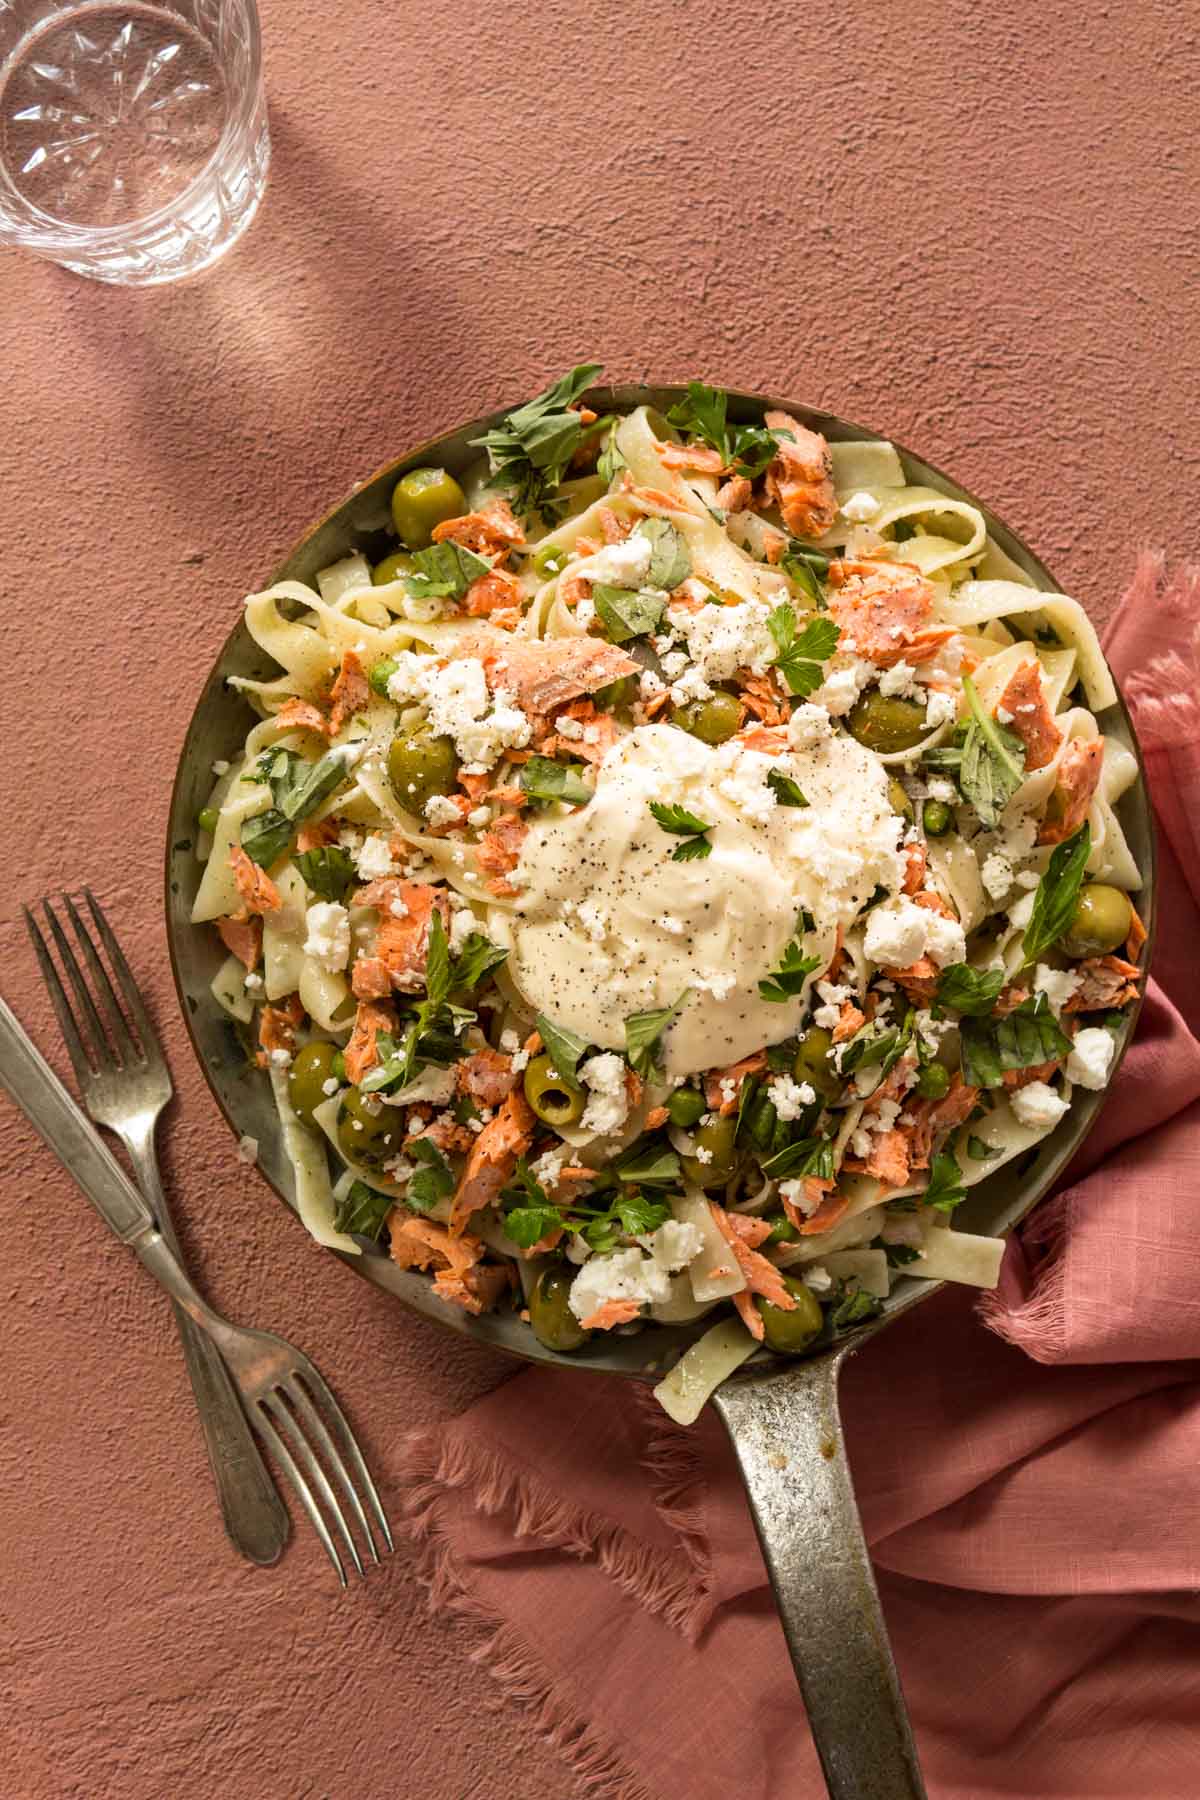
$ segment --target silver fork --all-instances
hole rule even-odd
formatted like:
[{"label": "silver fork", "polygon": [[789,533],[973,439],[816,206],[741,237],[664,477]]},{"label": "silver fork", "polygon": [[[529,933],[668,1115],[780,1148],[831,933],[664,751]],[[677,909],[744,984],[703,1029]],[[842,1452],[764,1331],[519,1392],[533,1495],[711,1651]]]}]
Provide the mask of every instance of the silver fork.
[{"label": "silver fork", "polygon": [[347,1578],[338,1543],[361,1576],[364,1566],[334,1484],[339,1488],[376,1564],[380,1560],[371,1521],[389,1552],[394,1546],[386,1515],[353,1433],[322,1376],[302,1353],[274,1334],[233,1325],[207,1305],[164,1239],[147,1204],[33,1044],[5,1002],[0,997],[0,1083],[84,1191],[120,1240],[130,1248],[184,1311],[213,1338],[231,1374],[253,1426],[289,1477],[344,1586]]},{"label": "silver fork", "polygon": [[[170,1075],[142,998],[116,938],[90,890],[82,895],[125,1000],[124,1012],[80,910],[68,896],[61,902],[92,980],[89,987],[66,932],[46,898],[41,906],[75,999],[74,1013],[43,936],[28,907],[22,910],[89,1116],[124,1142],[141,1189],[173,1254],[183,1259],[162,1186],[155,1148],[156,1123],[173,1092]],[[250,1560],[264,1567],[278,1560],[288,1536],[290,1522],[244,1415],[231,1379],[211,1339],[176,1305],[174,1309],[226,1530],[235,1547]]]}]

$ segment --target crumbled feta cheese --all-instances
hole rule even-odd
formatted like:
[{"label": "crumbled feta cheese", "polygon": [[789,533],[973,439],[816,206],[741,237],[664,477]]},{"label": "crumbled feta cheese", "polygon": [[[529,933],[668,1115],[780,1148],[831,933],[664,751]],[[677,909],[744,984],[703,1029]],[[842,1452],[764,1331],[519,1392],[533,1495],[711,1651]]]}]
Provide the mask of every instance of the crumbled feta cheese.
[{"label": "crumbled feta cheese", "polygon": [[1059,970],[1048,965],[1039,963],[1035,969],[1034,990],[1044,993],[1053,1013],[1058,1016],[1064,1006],[1081,984],[1081,978],[1075,970]]},{"label": "crumbled feta cheese", "polygon": [[995,900],[1002,901],[1013,886],[1014,874],[1012,866],[1007,857],[997,851],[991,851],[984,860],[980,872],[983,885],[988,894]]},{"label": "crumbled feta cheese", "polygon": [[1088,1027],[1079,1031],[1074,1040],[1072,1049],[1066,1065],[1066,1078],[1087,1089],[1100,1089],[1105,1086],[1115,1051],[1115,1040],[1112,1034],[1102,1027]]},{"label": "crumbled feta cheese", "polygon": [[622,1128],[628,1113],[628,1098],[626,1084],[626,1067],[620,1056],[610,1052],[605,1052],[590,1058],[580,1066],[579,1076],[588,1091],[588,1100],[581,1122],[582,1128],[597,1135],[610,1135]]},{"label": "crumbled feta cheese", "polygon": [[[702,702],[710,698],[714,691],[699,668],[689,666],[672,682],[671,695],[673,702],[678,706]],[[664,666],[673,660],[669,657],[664,660]]]},{"label": "crumbled feta cheese", "polygon": [[931,730],[953,720],[957,715],[957,701],[952,694],[930,689],[927,696],[926,721]]},{"label": "crumbled feta cheese", "polygon": [[350,925],[348,910],[339,903],[318,901],[309,907],[306,916],[306,939],[303,947],[304,953],[330,974],[345,969],[350,953]]},{"label": "crumbled feta cheese", "polygon": [[475,830],[484,830],[490,822],[491,815],[488,807],[482,805],[474,808],[467,814],[466,823]]},{"label": "crumbled feta cheese", "polygon": [[338,1092],[341,1085],[336,1076],[329,1076],[322,1084],[322,1091],[325,1096],[331,1097]]},{"label": "crumbled feta cheese", "polygon": [[257,993],[262,991],[264,987],[263,977],[255,971],[250,971],[245,975],[243,984],[246,991],[252,993]]},{"label": "crumbled feta cheese", "polygon": [[965,937],[960,923],[917,905],[905,895],[880,904],[870,911],[864,937],[864,950],[869,960],[879,965],[902,968],[908,967],[927,954],[938,967],[965,960]]},{"label": "crumbled feta cheese", "polygon": [[385,876],[392,872],[393,858],[388,838],[380,833],[371,833],[361,844],[355,856],[356,868],[360,877],[367,881]]},{"label": "crumbled feta cheese", "polygon": [[511,1028],[506,1028],[500,1033],[499,1048],[503,1053],[511,1055],[519,1049],[521,1040],[518,1033]]},{"label": "crumbled feta cheese", "polygon": [[1026,890],[1035,890],[1040,883],[1040,877],[1036,871],[1029,870],[1018,873],[1015,877],[1016,885]]},{"label": "crumbled feta cheese", "polygon": [[281,1068],[289,1067],[293,1059],[291,1052],[285,1048],[280,1047],[272,1049],[269,1053],[269,1058],[272,1065]]},{"label": "crumbled feta cheese", "polygon": [[781,1198],[786,1200],[806,1217],[810,1217],[818,1210],[819,1200],[806,1194],[804,1187],[804,1178],[798,1178],[781,1181],[779,1188]]},{"label": "crumbled feta cheese", "polygon": [[570,574],[574,577],[583,577],[593,583],[602,583],[632,588],[637,588],[643,583],[648,573],[653,553],[653,545],[650,539],[638,530],[624,540],[604,546],[593,554],[571,565]]},{"label": "crumbled feta cheese", "polygon": [[537,1180],[548,1189],[553,1188],[558,1182],[567,1159],[567,1152],[548,1150],[533,1161],[531,1170]]},{"label": "crumbled feta cheese", "polygon": [[995,717],[999,723],[1006,725],[1011,724],[1014,714],[1006,707],[1001,705],[996,707]]},{"label": "crumbled feta cheese", "polygon": [[785,1074],[778,1077],[770,1086],[769,1096],[778,1118],[785,1122],[791,1122],[798,1118],[804,1110],[816,1102],[816,1094],[812,1086],[806,1082],[797,1083],[793,1078]]},{"label": "crumbled feta cheese", "polygon": [[723,1105],[729,1105],[735,1102],[738,1096],[739,1084],[733,1077],[725,1076],[720,1078],[718,1084]]},{"label": "crumbled feta cheese", "polygon": [[788,726],[788,744],[794,749],[806,748],[833,734],[832,722],[828,713],[824,708],[806,701],[794,708]]},{"label": "crumbled feta cheese", "polygon": [[390,676],[387,685],[389,698],[399,706],[421,701],[424,696],[425,684],[429,667],[428,659],[408,651],[399,651],[395,658],[396,667]]},{"label": "crumbled feta cheese", "polygon": [[694,1150],[694,1154],[697,1161],[702,1164],[708,1164],[712,1162],[714,1153],[709,1149],[702,1145],[696,1144]]},{"label": "crumbled feta cheese", "polygon": [[661,658],[661,665],[664,675],[673,680],[682,674],[689,664],[688,654],[682,650],[673,650]]},{"label": "crumbled feta cheese", "polygon": [[736,978],[733,974],[721,971],[703,971],[697,973],[693,979],[693,986],[709,992],[719,1001],[726,999],[736,985]]},{"label": "crumbled feta cheese", "polygon": [[843,716],[851,710],[863,689],[873,679],[876,672],[871,664],[856,658],[830,670],[821,686],[810,697],[813,704],[823,708],[833,717]]},{"label": "crumbled feta cheese", "polygon": [[1044,1081],[1036,1081],[1016,1090],[1011,1097],[1012,1110],[1019,1123],[1031,1129],[1047,1129],[1055,1125],[1068,1109],[1068,1102]]},{"label": "crumbled feta cheese", "polygon": [[959,798],[958,791],[954,783],[944,777],[932,777],[928,783],[928,797],[943,804],[952,805],[957,803]]},{"label": "crumbled feta cheese", "polygon": [[672,1272],[688,1265],[703,1250],[704,1240],[698,1228],[690,1222],[668,1219],[654,1232],[639,1240],[660,1265]]},{"label": "crumbled feta cheese", "polygon": [[727,772],[720,773],[716,780],[717,791],[745,817],[762,824],[769,820],[777,804],[777,795],[766,783],[766,777],[775,766],[775,759],[756,751],[741,750]]},{"label": "crumbled feta cheese", "polygon": [[738,669],[747,668],[756,673],[763,673],[776,656],[777,648],[766,623],[771,609],[764,602],[746,600],[733,605],[705,605],[693,612],[672,608],[668,619],[674,630],[686,640],[691,659],[706,681],[728,680]]},{"label": "crumbled feta cheese", "polygon": [[863,522],[874,518],[880,510],[880,501],[867,491],[856,491],[841,504],[840,511],[842,516],[852,522]]},{"label": "crumbled feta cheese", "polygon": [[666,685],[653,670],[644,670],[639,677],[639,690],[640,698],[644,701],[648,701],[665,692]]},{"label": "crumbled feta cheese", "polygon": [[440,795],[432,795],[426,803],[424,809],[425,817],[429,824],[436,829],[461,824],[462,819],[461,809],[451,797]]},{"label": "crumbled feta cheese", "polygon": [[530,1060],[530,1053],[524,1049],[519,1049],[512,1054],[511,1065],[513,1073],[520,1073],[527,1067]]},{"label": "crumbled feta cheese", "polygon": [[559,736],[569,741],[577,741],[583,739],[584,729],[582,722],[564,714],[555,720],[554,728]]},{"label": "crumbled feta cheese", "polygon": [[814,1264],[803,1270],[800,1277],[802,1283],[814,1293],[819,1295],[828,1293],[833,1287],[833,1278],[825,1267],[819,1264]]},{"label": "crumbled feta cheese", "polygon": [[576,602],[575,617],[578,625],[586,631],[594,622],[596,615],[595,603],[590,596],[583,596]]},{"label": "crumbled feta cheese", "polygon": [[219,778],[228,773],[231,765],[227,760],[222,759],[218,759],[211,764],[212,775]]},{"label": "crumbled feta cheese", "polygon": [[887,696],[911,697],[918,692],[915,676],[915,667],[902,660],[891,667],[882,671],[878,681],[878,688],[880,693]]},{"label": "crumbled feta cheese", "polygon": [[482,662],[473,657],[459,657],[440,668],[418,658],[415,672],[406,660],[412,653],[403,652],[397,659],[401,666],[388,682],[389,696],[399,703],[420,698],[426,706],[431,731],[436,735],[451,737],[466,772],[486,772],[505,748],[523,748],[530,740],[532,728],[524,713],[513,705],[513,695],[500,688],[490,698]]},{"label": "crumbled feta cheese", "polygon": [[259,1145],[257,1139],[248,1135],[244,1135],[239,1138],[235,1154],[239,1162],[249,1165],[254,1165],[257,1161]]},{"label": "crumbled feta cheese", "polygon": [[595,902],[585,901],[579,903],[576,910],[578,918],[589,938],[593,943],[601,943],[605,940],[608,930],[608,915]]},{"label": "crumbled feta cheese", "polygon": [[[690,1225],[677,1226],[671,1234],[669,1222],[655,1234],[654,1254],[645,1255],[637,1248],[621,1249],[588,1258],[573,1282],[569,1297],[570,1308],[578,1319],[585,1320],[609,1301],[631,1300],[642,1306],[665,1300],[671,1292],[670,1272],[692,1260],[701,1246],[700,1234]],[[670,1232],[660,1248],[657,1241],[664,1231]]]}]

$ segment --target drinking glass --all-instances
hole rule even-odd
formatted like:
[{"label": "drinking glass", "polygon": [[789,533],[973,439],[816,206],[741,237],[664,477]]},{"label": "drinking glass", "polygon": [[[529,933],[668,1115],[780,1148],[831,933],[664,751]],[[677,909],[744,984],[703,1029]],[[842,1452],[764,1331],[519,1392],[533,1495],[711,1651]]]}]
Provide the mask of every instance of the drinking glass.
[{"label": "drinking glass", "polygon": [[130,285],[156,285],[196,273],[225,253],[252,221],[268,179],[269,147],[256,0],[0,0],[0,243],[24,248],[98,280]]}]

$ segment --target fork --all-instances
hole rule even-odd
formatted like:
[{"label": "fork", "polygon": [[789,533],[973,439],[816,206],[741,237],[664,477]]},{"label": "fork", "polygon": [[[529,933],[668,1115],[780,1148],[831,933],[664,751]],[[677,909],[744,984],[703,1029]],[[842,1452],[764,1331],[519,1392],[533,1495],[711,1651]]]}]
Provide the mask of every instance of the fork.
[{"label": "fork", "polygon": [[371,1520],[388,1552],[395,1548],[384,1509],[353,1433],[330,1389],[307,1357],[276,1335],[231,1324],[206,1303],[167,1244],[147,1204],[29,1038],[5,1002],[0,997],[0,1083],[91,1200],[107,1223],[189,1316],[210,1335],[220,1351],[255,1430],[290,1480],[344,1587],[348,1584],[342,1553],[362,1576],[364,1564],[334,1486],[335,1482],[377,1565],[380,1561]]},{"label": "fork", "polygon": [[[125,999],[123,1012],[94,940],[73,900],[65,896],[61,902],[93,982],[90,989],[67,935],[46,898],[41,906],[76,1002],[74,1012],[38,925],[26,906],[25,919],[89,1116],[123,1141],[133,1164],[136,1178],[169,1248],[182,1262],[182,1255],[162,1186],[155,1149],[155,1125],[173,1090],[165,1059],[134,978],[112,930],[89,889],[82,896]],[[262,1567],[276,1562],[287,1540],[290,1522],[244,1415],[234,1387],[213,1343],[177,1305],[175,1315],[227,1534],[240,1553]]]}]

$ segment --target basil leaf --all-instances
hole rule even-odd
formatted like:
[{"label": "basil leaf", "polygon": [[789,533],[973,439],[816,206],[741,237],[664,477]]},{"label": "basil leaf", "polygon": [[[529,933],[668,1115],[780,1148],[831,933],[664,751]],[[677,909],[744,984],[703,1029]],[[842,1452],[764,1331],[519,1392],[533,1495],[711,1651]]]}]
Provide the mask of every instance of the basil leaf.
[{"label": "basil leaf", "polygon": [[550,501],[551,491],[559,485],[581,440],[584,428],[578,413],[570,408],[603,370],[599,364],[578,365],[536,397],[506,416],[501,425],[471,443],[486,450],[496,485],[513,494],[519,512],[541,511],[546,518],[563,509]]},{"label": "basil leaf", "polygon": [[826,1179],[833,1178],[833,1143],[830,1139],[814,1137],[799,1140],[761,1162],[762,1172],[772,1180],[810,1176]]},{"label": "basil leaf", "polygon": [[863,1028],[852,1038],[845,1042],[838,1064],[840,1073],[846,1075],[858,1069],[896,1060],[901,1048],[901,1033],[898,1029],[878,1030],[868,1026]]},{"label": "basil leaf", "polygon": [[577,1092],[582,1090],[576,1076],[577,1065],[588,1047],[588,1041],[565,1029],[557,1026],[544,1015],[539,1014],[535,1021],[536,1029],[542,1038],[546,1054],[550,1057],[554,1069],[563,1083]]},{"label": "basil leaf", "polygon": [[758,982],[758,991],[762,998],[773,1003],[782,1003],[800,994],[807,976],[821,965],[822,958],[818,956],[804,956],[799,939],[793,939],[785,946],[779,966],[769,973],[769,977]]},{"label": "basil leaf", "polygon": [[778,804],[783,806],[808,808],[809,803],[796,781],[779,770],[772,768],[768,773],[766,779],[767,786],[775,793]]},{"label": "basil leaf", "polygon": [[489,573],[492,565],[476,553],[451,539],[416,552],[412,556],[415,572],[404,577],[408,593],[415,598],[445,597],[457,600],[463,597],[474,581]]},{"label": "basil leaf", "polygon": [[354,1234],[378,1241],[388,1216],[396,1202],[392,1196],[382,1193],[356,1178],[335,1207],[333,1224],[335,1230]]},{"label": "basil leaf", "polygon": [[292,825],[276,808],[270,808],[241,824],[240,843],[247,856],[260,867],[267,868],[285,852],[292,840]]},{"label": "basil leaf", "polygon": [[1071,925],[1091,848],[1090,824],[1086,821],[1073,836],[1056,846],[1035,893],[1032,914],[1023,939],[1024,966],[1032,965],[1065,934]]},{"label": "basil leaf", "polygon": [[921,1198],[923,1204],[944,1212],[950,1212],[966,1198],[967,1191],[963,1182],[960,1167],[955,1156],[948,1152],[939,1152],[933,1156],[931,1173],[926,1189]]},{"label": "basil leaf", "polygon": [[428,1213],[444,1198],[453,1193],[456,1185],[455,1177],[444,1155],[429,1138],[420,1138],[406,1146],[406,1154],[421,1165],[410,1179],[406,1190],[405,1204],[422,1213]]},{"label": "basil leaf", "polygon": [[1044,995],[1038,992],[1003,1019],[982,1020],[966,1018],[961,1027],[961,1064],[964,1082],[982,1088],[1002,1087],[1005,1073],[1059,1060],[1069,1054],[1070,1042],[1057,1023]]},{"label": "basil leaf", "polygon": [[708,837],[703,835],[691,838],[680,844],[672,853],[670,861],[681,863],[705,859],[711,854],[712,844]]},{"label": "basil leaf", "polygon": [[341,902],[356,878],[354,862],[348,852],[338,845],[325,845],[297,855],[294,859],[294,864],[308,888],[320,898],[328,901]]},{"label": "basil leaf", "polygon": [[794,581],[817,606],[824,606],[824,591],[813,567],[806,559],[789,554],[784,556],[780,565],[788,576]]},{"label": "basil leaf", "polygon": [[661,1038],[690,995],[690,987],[684,989],[673,1005],[628,1016],[624,1021],[627,1059],[634,1071],[646,1079],[650,1079],[661,1060]]},{"label": "basil leaf", "polygon": [[508,950],[498,946],[481,933],[473,932],[465,939],[460,955],[453,964],[451,987],[457,989],[473,989],[493,970],[504,963],[508,955]]},{"label": "basil leaf", "polygon": [[680,1176],[680,1164],[678,1155],[674,1150],[651,1138],[644,1138],[632,1146],[613,1164],[614,1172],[621,1181],[651,1186],[669,1185],[678,1181]]},{"label": "basil leaf", "polygon": [[638,529],[640,535],[650,540],[653,547],[646,579],[647,587],[670,592],[679,586],[692,573],[692,561],[687,542],[679,531],[667,520],[657,517],[644,519]]},{"label": "basil leaf", "polygon": [[988,1161],[999,1155],[1000,1151],[990,1146],[976,1135],[972,1134],[968,1137],[967,1148],[967,1153],[970,1159],[976,1161]]},{"label": "basil leaf", "polygon": [[503,1228],[506,1235],[521,1248],[530,1248],[564,1223],[563,1214],[556,1208],[548,1204],[544,1206],[516,1207],[503,1214]]},{"label": "basil leaf", "polygon": [[982,1016],[991,1013],[1006,979],[1004,968],[977,970],[964,963],[950,965],[943,969],[939,977],[936,992],[936,1005],[970,1016]]},{"label": "basil leaf", "polygon": [[664,831],[679,835],[707,832],[713,828],[711,823],[704,821],[684,807],[675,803],[649,802],[649,811]]},{"label": "basil leaf", "polygon": [[644,590],[633,591],[609,584],[597,583],[592,587],[591,597],[610,642],[619,644],[650,633],[658,627],[666,607],[665,596]]},{"label": "basil leaf", "polygon": [[584,804],[591,800],[593,791],[582,778],[577,766],[533,755],[523,767],[520,778],[520,786],[532,798],[544,801],[560,800],[572,804]]},{"label": "basil leaf", "polygon": [[881,1302],[860,1288],[840,1299],[830,1312],[830,1325],[835,1330],[844,1329],[878,1315],[882,1309]]},{"label": "basil leaf", "polygon": [[973,805],[982,823],[990,828],[996,825],[1004,808],[1025,777],[1025,749],[1021,739],[989,715],[982,706],[970,676],[964,676],[962,685],[972,715],[963,744],[961,765],[958,773],[959,785],[965,799]]},{"label": "basil leaf", "polygon": [[347,780],[351,764],[346,752],[350,745],[328,750],[315,764],[307,766],[303,776],[297,776],[288,792],[280,801],[280,808],[286,818],[296,824],[307,817]]},{"label": "basil leaf", "polygon": [[625,457],[617,445],[616,438],[619,420],[611,426],[602,450],[597,461],[597,473],[604,482],[610,485],[616,477],[627,465]]}]

